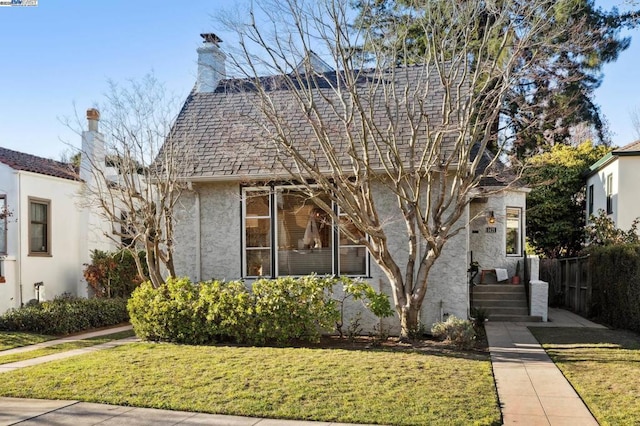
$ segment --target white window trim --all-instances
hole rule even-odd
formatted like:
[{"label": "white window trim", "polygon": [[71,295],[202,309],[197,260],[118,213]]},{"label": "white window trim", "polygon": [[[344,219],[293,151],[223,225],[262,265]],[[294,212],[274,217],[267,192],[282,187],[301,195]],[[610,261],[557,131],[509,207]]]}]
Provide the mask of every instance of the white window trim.
[{"label": "white window trim", "polygon": [[[505,220],[504,224],[505,228],[505,236],[504,245],[505,253],[506,257],[523,257],[524,246],[523,235],[523,208],[521,207],[507,206],[505,212]],[[509,210],[514,210],[518,211],[518,253],[507,253],[506,241],[508,230],[508,218]]]}]

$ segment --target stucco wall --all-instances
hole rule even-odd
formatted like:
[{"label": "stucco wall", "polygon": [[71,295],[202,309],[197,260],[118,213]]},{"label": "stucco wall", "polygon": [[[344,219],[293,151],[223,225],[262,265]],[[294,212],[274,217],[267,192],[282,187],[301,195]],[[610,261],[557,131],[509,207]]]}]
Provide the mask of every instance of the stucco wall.
[{"label": "stucco wall", "polygon": [[[176,213],[176,227],[175,232],[176,256],[175,263],[177,276],[188,276],[193,280],[197,280],[199,275],[201,280],[217,279],[222,280],[232,280],[240,278],[241,274],[240,205],[240,186],[236,183],[210,183],[194,185],[192,192],[184,193],[180,201],[180,205]],[[198,209],[196,201],[198,195],[200,200],[199,213],[200,245],[200,275],[198,271],[197,258]]]},{"label": "stucco wall", "polygon": [[20,303],[19,286],[17,278],[18,240],[18,224],[19,210],[17,188],[17,173],[12,169],[4,164],[0,163],[0,194],[5,195],[8,210],[12,212],[12,216],[7,219],[7,252],[3,264],[3,274],[6,279],[6,283],[0,283],[0,314],[10,308],[19,307]]},{"label": "stucco wall", "polygon": [[[199,275],[202,280],[214,278],[230,280],[241,278],[241,239],[240,186],[236,183],[208,183],[194,185],[194,192],[185,193],[176,212],[176,270],[178,275],[186,275],[197,281]],[[468,311],[467,257],[468,251],[468,240],[465,232],[461,232],[448,242],[429,275],[429,286],[421,314],[421,321],[428,326],[440,319],[441,312],[466,318]],[[393,195],[380,187],[374,192],[378,202],[380,216],[385,226],[391,250],[399,265],[404,270],[408,248],[405,226]],[[379,322],[363,308],[359,301],[347,305],[347,319],[361,312],[361,324],[365,331],[371,331]],[[385,274],[372,260],[369,281],[377,290],[385,291],[393,302],[391,287]],[[200,196],[200,255],[197,254],[198,205],[196,191]],[[384,322],[393,334],[399,332],[399,320],[395,318]],[[469,216],[464,215],[459,223],[466,224]],[[201,274],[198,274],[198,257],[200,261]]]},{"label": "stucco wall", "polygon": [[631,227],[633,220],[640,216],[640,199],[638,185],[640,182],[640,156],[622,156],[618,158],[618,180],[614,179],[614,211],[617,219],[616,223],[618,227],[626,231]]},{"label": "stucco wall", "polygon": [[[471,202],[470,207],[470,232],[469,236],[470,242],[469,247],[473,254],[473,260],[479,263],[481,269],[507,268],[509,276],[514,276],[517,262],[521,261],[521,272],[523,267],[522,263],[523,255],[515,256],[506,254],[506,208],[511,207],[521,208],[522,238],[521,242],[523,250],[526,236],[526,193],[522,191],[506,191],[486,198],[486,202]],[[492,211],[496,220],[495,224],[488,224],[487,217]],[[495,228],[495,233],[488,232],[488,228]],[[479,274],[475,282],[479,282]]]}]

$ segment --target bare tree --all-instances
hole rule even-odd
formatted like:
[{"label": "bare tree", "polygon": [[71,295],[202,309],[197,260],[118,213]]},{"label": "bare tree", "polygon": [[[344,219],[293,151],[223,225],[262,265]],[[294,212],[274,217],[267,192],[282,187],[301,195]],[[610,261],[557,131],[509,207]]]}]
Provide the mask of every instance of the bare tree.
[{"label": "bare tree", "polygon": [[92,143],[90,152],[81,152],[81,171],[86,177],[82,197],[84,206],[100,216],[103,224],[109,224],[103,234],[118,246],[130,251],[134,256],[140,276],[151,281],[156,287],[164,283],[164,275],[175,276],[174,259],[174,223],[173,210],[187,184],[181,179],[189,165],[190,156],[183,151],[177,156],[176,140],[171,137],[171,127],[178,109],[175,100],[167,97],[165,89],[152,75],[140,81],[132,81],[124,88],[111,81],[104,105],[100,105],[100,113],[96,110],[88,110],[89,121],[96,123],[93,132],[97,131],[97,123],[99,119],[101,132]]},{"label": "bare tree", "polygon": [[[503,150],[514,135],[500,131],[500,113],[506,93],[526,78],[528,62],[533,63],[545,40],[554,40],[544,16],[556,2],[548,0],[461,1],[441,0],[420,1],[420,9],[425,15],[422,31],[428,35],[427,47],[416,64],[395,64],[410,37],[401,22],[385,21],[388,36],[379,41],[360,28],[353,26],[347,0],[286,0],[261,3],[249,12],[247,22],[227,16],[220,21],[238,34],[241,48],[228,54],[235,71],[252,82],[245,95],[260,113],[252,118],[262,125],[265,136],[292,180],[303,186],[309,196],[339,223],[333,208],[316,195],[326,193],[353,225],[340,228],[351,239],[365,245],[390,282],[396,309],[401,319],[401,335],[406,337],[418,324],[419,313],[429,285],[429,273],[448,241],[468,226],[463,217],[470,200],[479,192],[482,179],[495,176]],[[389,221],[401,221],[406,232],[406,248],[400,251],[390,248]],[[385,217],[380,190],[393,194],[399,217]],[[319,52],[337,72],[319,72],[313,68],[313,51]],[[375,63],[364,64],[358,52],[358,46],[366,44],[376,50]],[[302,119],[311,132],[301,136],[298,121]],[[300,111],[293,121],[291,110]],[[487,146],[497,147],[496,152],[489,152]],[[513,179],[501,183],[507,188]]]}]

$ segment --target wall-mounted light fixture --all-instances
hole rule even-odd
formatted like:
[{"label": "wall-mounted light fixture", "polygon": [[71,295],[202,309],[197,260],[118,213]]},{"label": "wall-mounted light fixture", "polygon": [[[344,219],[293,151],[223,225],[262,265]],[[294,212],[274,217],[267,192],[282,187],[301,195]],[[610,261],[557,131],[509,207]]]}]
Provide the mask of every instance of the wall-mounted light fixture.
[{"label": "wall-mounted light fixture", "polygon": [[494,213],[494,211],[489,211],[487,215],[487,222],[490,226],[491,225],[495,224],[496,220]]}]

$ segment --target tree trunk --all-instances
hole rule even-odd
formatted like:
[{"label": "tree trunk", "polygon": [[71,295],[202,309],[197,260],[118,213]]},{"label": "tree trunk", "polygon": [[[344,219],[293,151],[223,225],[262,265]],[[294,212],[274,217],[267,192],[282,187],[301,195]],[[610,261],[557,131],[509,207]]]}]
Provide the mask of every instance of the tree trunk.
[{"label": "tree trunk", "polygon": [[418,329],[419,311],[419,307],[414,306],[411,304],[408,306],[402,306],[400,314],[401,327],[400,340],[409,340],[411,334],[415,333]]}]

